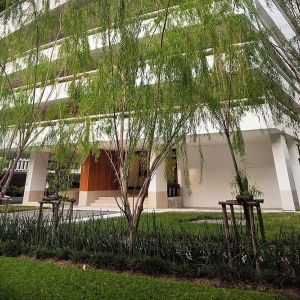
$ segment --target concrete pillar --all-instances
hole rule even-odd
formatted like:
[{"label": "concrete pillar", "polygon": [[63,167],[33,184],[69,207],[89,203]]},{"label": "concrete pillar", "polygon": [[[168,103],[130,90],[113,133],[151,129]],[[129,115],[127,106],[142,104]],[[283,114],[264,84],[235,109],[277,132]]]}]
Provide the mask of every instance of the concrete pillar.
[{"label": "concrete pillar", "polygon": [[25,187],[24,191],[23,204],[33,203],[42,200],[44,193],[46,182],[47,170],[48,166],[49,154],[50,153],[43,152],[39,153],[31,153],[28,168]]},{"label": "concrete pillar", "polygon": [[298,200],[298,201],[295,206],[296,206],[296,210],[300,208],[300,159],[300,154],[298,148],[297,142],[293,139],[288,139],[287,144],[290,158],[290,162],[292,170],[295,186],[297,192]]},{"label": "concrete pillar", "polygon": [[284,135],[280,134],[272,134],[271,137],[272,150],[273,156],[277,177],[278,184],[280,192],[281,199],[282,205],[283,210],[294,211],[297,207],[298,199],[294,179],[292,170],[290,162],[290,158],[288,149],[286,141]]},{"label": "concrete pillar", "polygon": [[152,179],[149,187],[148,192],[149,207],[152,208],[168,208],[167,184],[167,182],[165,176],[165,162],[162,162],[161,164],[156,171]]}]

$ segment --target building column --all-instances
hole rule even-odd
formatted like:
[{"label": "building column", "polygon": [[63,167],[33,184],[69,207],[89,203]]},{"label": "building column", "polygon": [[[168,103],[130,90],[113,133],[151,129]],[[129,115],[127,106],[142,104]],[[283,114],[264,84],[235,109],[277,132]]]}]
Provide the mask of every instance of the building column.
[{"label": "building column", "polygon": [[48,163],[49,157],[49,153],[43,152],[38,153],[31,153],[29,162],[24,192],[23,200],[23,204],[28,204],[42,200],[44,193],[46,182]]},{"label": "building column", "polygon": [[283,210],[291,211],[295,211],[297,206],[298,200],[291,164],[290,160],[289,153],[285,137],[281,134],[272,134],[271,137],[272,150],[274,161],[277,177],[278,185],[279,187]]},{"label": "building column", "polygon": [[165,176],[165,168],[166,166],[164,160],[159,167],[157,169],[150,183],[148,190],[148,194],[149,206],[152,208],[168,208],[167,182]]},{"label": "building column", "polygon": [[295,206],[296,210],[300,208],[300,151],[299,153],[297,142],[293,139],[289,139],[287,142],[288,152],[289,150],[290,162],[291,166],[294,180],[296,191],[297,191],[298,201]]}]

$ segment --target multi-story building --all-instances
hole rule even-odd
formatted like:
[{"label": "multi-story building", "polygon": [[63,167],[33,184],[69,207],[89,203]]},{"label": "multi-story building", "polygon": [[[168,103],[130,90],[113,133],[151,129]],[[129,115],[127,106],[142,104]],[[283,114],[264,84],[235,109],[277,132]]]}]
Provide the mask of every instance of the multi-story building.
[{"label": "multi-story building", "polygon": [[[249,112],[243,118],[241,127],[245,140],[248,171],[251,182],[255,182],[263,193],[264,203],[263,208],[268,209],[288,210],[293,211],[299,208],[300,198],[300,141],[291,133],[277,126],[268,124],[264,120]],[[196,145],[187,143],[188,165],[190,175],[192,195],[187,194],[183,180],[183,168],[182,161],[176,158],[176,152],[174,152],[173,163],[176,181],[174,185],[168,185],[164,177],[164,164],[159,167],[150,185],[145,207],[154,208],[180,207],[185,208],[217,208],[219,201],[232,198],[230,182],[233,175],[233,169],[229,151],[224,139],[212,125],[209,129],[210,138],[202,138],[202,150],[205,161],[203,173],[203,180],[200,184],[201,168]],[[97,162],[91,157],[84,161],[81,168],[80,189],[72,191],[72,196],[77,197],[79,206],[116,207],[114,197],[117,188],[110,168],[110,164],[105,156],[101,156]],[[25,204],[36,204],[43,194],[46,182],[47,164],[50,154],[50,152],[31,153],[28,169],[23,202]],[[267,27],[272,28],[275,40],[291,39],[295,34],[292,24],[277,4],[269,6],[266,0],[254,0],[260,14],[261,22]],[[68,89],[71,84],[67,77],[59,80],[48,100],[53,101],[64,101],[69,95]],[[97,40],[97,35],[91,31],[88,39],[90,50],[95,52],[101,48],[101,44]],[[133,184],[141,180],[143,171],[137,162],[132,175]],[[293,86],[296,95],[300,92],[292,82],[291,74],[285,73],[283,77],[287,84]],[[67,0],[52,1],[51,2],[51,10],[59,9]],[[17,27],[9,32],[2,32],[2,35],[13,34]],[[49,50],[54,45],[45,45],[45,51]],[[300,103],[295,96],[295,106],[299,107]],[[207,135],[206,129],[198,134]],[[176,183],[180,186],[178,190]]]}]

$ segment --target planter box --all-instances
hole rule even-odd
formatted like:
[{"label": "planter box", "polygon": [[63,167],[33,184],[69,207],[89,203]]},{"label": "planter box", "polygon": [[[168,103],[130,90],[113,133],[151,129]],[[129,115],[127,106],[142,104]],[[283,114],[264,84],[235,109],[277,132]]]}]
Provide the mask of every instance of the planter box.
[{"label": "planter box", "polygon": [[174,197],[168,197],[168,208],[183,208],[183,200],[182,196],[178,196]]},{"label": "planter box", "polygon": [[10,203],[15,204],[22,204],[23,200],[23,197],[12,197],[12,202]]}]

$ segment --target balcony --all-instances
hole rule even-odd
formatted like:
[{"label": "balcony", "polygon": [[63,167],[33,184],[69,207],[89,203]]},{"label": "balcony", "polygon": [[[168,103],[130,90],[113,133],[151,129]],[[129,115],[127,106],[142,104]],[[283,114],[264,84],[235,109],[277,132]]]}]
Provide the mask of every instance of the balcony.
[{"label": "balcony", "polygon": [[[17,166],[15,170],[15,173],[26,173],[28,171],[29,159],[25,158],[22,158],[18,161]],[[9,166],[10,166],[12,162],[10,162]]]}]

